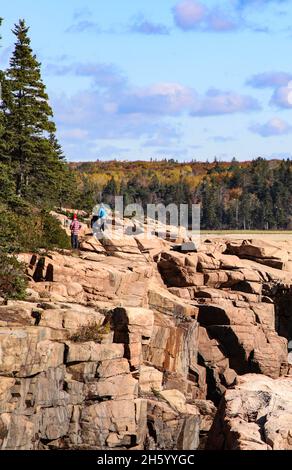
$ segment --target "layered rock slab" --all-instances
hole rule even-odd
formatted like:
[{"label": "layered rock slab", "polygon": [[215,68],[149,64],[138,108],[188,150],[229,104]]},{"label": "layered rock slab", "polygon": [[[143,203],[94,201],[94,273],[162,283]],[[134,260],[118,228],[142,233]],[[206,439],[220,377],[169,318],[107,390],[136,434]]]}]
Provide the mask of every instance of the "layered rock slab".
[{"label": "layered rock slab", "polygon": [[207,449],[218,450],[292,450],[292,377],[284,377],[274,380],[266,376],[250,374],[238,378],[237,385],[231,390],[226,391],[219,408],[208,438]]}]

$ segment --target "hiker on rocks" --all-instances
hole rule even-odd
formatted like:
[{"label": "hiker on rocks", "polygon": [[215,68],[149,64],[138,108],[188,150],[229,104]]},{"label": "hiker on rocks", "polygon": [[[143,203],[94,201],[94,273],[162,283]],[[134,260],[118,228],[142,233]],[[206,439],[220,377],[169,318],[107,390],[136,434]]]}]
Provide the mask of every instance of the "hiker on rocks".
[{"label": "hiker on rocks", "polygon": [[79,238],[79,232],[81,228],[81,225],[79,221],[78,222],[77,214],[73,214],[73,219],[70,226],[71,234],[71,243],[72,249],[78,249],[79,247],[79,241],[78,236]]},{"label": "hiker on rocks", "polygon": [[[97,215],[93,215],[91,222],[91,228],[94,228],[93,226],[95,225],[95,229],[96,227],[99,231],[103,231],[104,233],[105,227],[105,222],[107,215],[107,213],[102,203],[99,208],[98,213]],[[97,223],[98,221],[98,225]]]}]

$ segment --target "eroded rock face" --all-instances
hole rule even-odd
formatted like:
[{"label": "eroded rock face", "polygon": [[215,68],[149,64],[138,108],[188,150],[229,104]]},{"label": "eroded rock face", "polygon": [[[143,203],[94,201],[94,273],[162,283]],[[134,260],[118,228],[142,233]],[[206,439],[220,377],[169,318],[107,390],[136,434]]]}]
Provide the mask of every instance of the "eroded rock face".
[{"label": "eroded rock face", "polygon": [[[19,255],[26,262],[30,283],[27,301],[0,301],[0,449],[202,449],[208,439],[208,448],[221,449],[290,449],[291,367],[289,363],[287,345],[291,335],[289,327],[290,309],[282,307],[278,297],[284,289],[289,300],[292,276],[287,267],[291,257],[292,247],[268,246],[257,240],[242,242],[217,239],[201,245],[196,253],[173,251],[173,243],[184,240],[175,228],[150,225],[150,229],[156,236],[148,241],[141,235],[142,223],[115,219],[116,236],[109,235],[99,242],[90,234],[83,236],[79,254],[51,252],[45,256],[29,254]],[[90,338],[83,342],[76,342],[80,328],[107,326],[98,343]],[[158,237],[162,232],[167,233],[167,240]]]},{"label": "eroded rock face", "polygon": [[284,377],[274,380],[268,377],[252,374],[248,374],[238,378],[238,382],[235,388],[226,392],[218,410],[213,426],[210,432],[207,445],[207,449],[226,450],[292,450],[292,438],[291,434],[292,424],[292,377]]},{"label": "eroded rock face", "polygon": [[22,255],[18,257],[29,265],[28,271],[34,280],[31,286],[34,291],[38,292],[41,299],[60,302],[71,302],[86,305],[90,302],[106,302],[110,305],[123,303],[134,306],[143,306],[147,304],[147,284],[153,273],[152,265],[144,260],[133,261],[129,254],[129,259],[118,259],[114,257],[102,257],[98,262],[58,253],[52,253],[44,257],[33,255]]},{"label": "eroded rock face", "polygon": [[[149,400],[147,404],[149,435],[147,441],[147,448],[151,450],[154,449],[168,449],[170,450],[179,448],[184,449],[197,449],[199,445],[200,417],[197,408],[189,409],[182,414],[178,412],[176,408],[166,403]],[[176,442],[175,446],[172,445]]]},{"label": "eroded rock face", "polygon": [[[196,448],[199,442],[200,420],[198,409],[187,402],[187,395],[174,388],[168,398],[162,396],[165,371],[179,369],[183,380],[187,383],[191,361],[195,362],[195,356],[190,354],[186,345],[187,329],[176,326],[176,321],[168,317],[169,331],[175,334],[174,343],[169,342],[169,354],[175,355],[174,347],[181,351],[176,360],[180,361],[180,365],[164,359],[163,367],[157,367],[156,362],[146,365],[144,356],[152,338],[157,312],[141,307],[118,307],[103,314],[89,307],[86,324],[86,307],[80,305],[80,319],[76,315],[78,308],[77,304],[51,303],[36,304],[13,301],[7,305],[7,316],[5,324],[0,331],[0,447],[7,450],[16,449],[23,450],[52,449],[56,448],[73,449],[155,448],[160,449],[173,449]],[[112,331],[104,336],[101,344],[93,341],[75,342],[70,338],[81,326],[92,325],[93,320],[107,321],[111,321]],[[18,308],[22,314],[17,318]],[[190,339],[193,332],[190,328]]]},{"label": "eroded rock face", "polygon": [[[194,254],[172,253],[163,252],[158,265],[161,275],[172,294],[180,297],[180,302],[197,309],[198,313],[194,314],[200,326],[199,353],[199,364],[205,367],[207,372],[208,397],[218,403],[225,389],[233,384],[236,374],[244,374],[252,372],[261,373],[277,379],[287,367],[287,341],[275,333],[275,307],[271,299],[263,296],[263,288],[275,280],[275,269],[268,267],[249,265],[254,262],[234,255],[224,254],[230,250],[231,243],[227,244],[224,251],[224,246],[216,244],[201,245],[199,253]],[[243,257],[246,252],[263,256],[281,256],[281,249],[268,244],[253,241],[240,245],[234,245],[239,249],[234,251]],[[279,281],[289,274],[279,270]],[[204,277],[198,283],[198,275]],[[157,299],[157,292],[152,296]]]}]

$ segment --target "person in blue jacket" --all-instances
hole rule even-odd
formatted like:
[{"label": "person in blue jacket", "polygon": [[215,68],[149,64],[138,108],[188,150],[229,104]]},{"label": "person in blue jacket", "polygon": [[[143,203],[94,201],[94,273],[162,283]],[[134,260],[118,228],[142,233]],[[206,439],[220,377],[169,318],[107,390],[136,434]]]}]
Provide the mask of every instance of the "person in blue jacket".
[{"label": "person in blue jacket", "polygon": [[97,222],[99,222],[98,226],[99,230],[104,232],[105,228],[105,222],[107,214],[107,213],[103,205],[104,204],[101,204],[97,215],[93,215],[92,219],[91,220],[91,228],[93,228],[93,225]]}]

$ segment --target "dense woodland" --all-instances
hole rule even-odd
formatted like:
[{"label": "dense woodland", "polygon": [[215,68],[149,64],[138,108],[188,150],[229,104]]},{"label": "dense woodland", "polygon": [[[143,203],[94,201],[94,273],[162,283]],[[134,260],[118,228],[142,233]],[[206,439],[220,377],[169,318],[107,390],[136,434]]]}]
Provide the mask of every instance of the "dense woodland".
[{"label": "dense woodland", "polygon": [[231,163],[223,162],[203,163],[199,162],[179,163],[173,160],[142,162],[121,162],[117,161],[81,163],[70,165],[77,173],[79,191],[78,204],[87,210],[100,200],[112,205],[115,195],[123,195],[125,203],[139,202],[145,206],[149,203],[163,203],[167,205],[171,203],[201,204],[202,210],[201,225],[202,229],[286,229],[291,228],[292,216],[292,161],[277,160],[269,161],[259,158],[250,162],[239,163],[235,159]]}]

